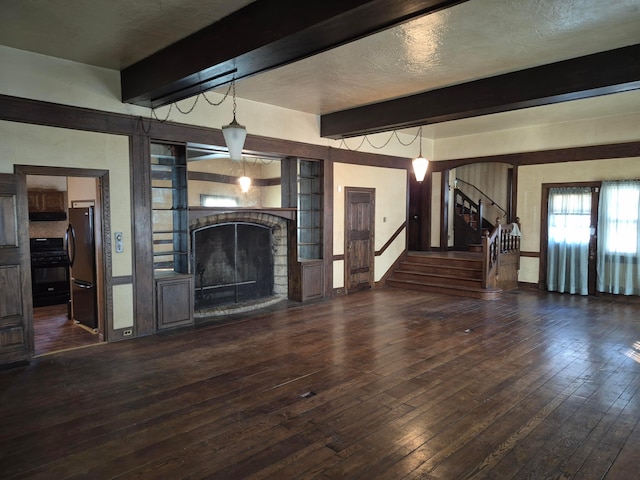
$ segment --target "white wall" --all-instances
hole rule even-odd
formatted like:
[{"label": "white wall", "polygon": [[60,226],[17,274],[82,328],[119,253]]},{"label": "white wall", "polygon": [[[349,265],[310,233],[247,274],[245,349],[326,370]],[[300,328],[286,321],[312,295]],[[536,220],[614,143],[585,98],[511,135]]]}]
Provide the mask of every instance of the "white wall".
[{"label": "white wall", "polygon": [[[129,167],[129,146],[127,137],[0,121],[0,139],[4,152],[0,160],[0,172],[12,173],[15,164],[107,169],[110,175],[111,230],[124,233],[125,253],[113,256],[113,276],[132,275],[131,210]],[[0,46],[0,94],[150,118],[150,109],[121,103],[119,72]],[[410,157],[417,155],[418,143],[406,147],[393,138],[382,150],[375,147],[386,143],[391,134],[379,134],[368,137],[373,146],[359,138],[350,139],[346,144],[319,137],[319,118],[313,115],[245,100],[238,98],[237,115],[239,121],[246,126],[250,134],[339,148],[358,148],[360,151]],[[376,248],[381,247],[397,227],[405,220],[406,172],[392,169],[372,169],[354,166],[336,166],[336,181],[341,185],[375,187],[378,195]],[[169,107],[158,109],[157,115],[175,122],[219,128],[232,118],[232,103],[226,100],[220,107],[212,107],[201,97],[192,113],[184,116],[173,107],[168,117]],[[133,294],[131,285],[114,286],[114,328],[125,328],[133,325]],[[405,238],[403,233],[382,257],[376,258],[376,279],[380,278],[404,248]],[[271,188],[262,195],[267,203],[276,202],[278,195],[275,188]],[[434,143],[425,139],[422,146],[423,152],[431,158]],[[344,222],[343,214],[334,217],[334,229],[341,232]],[[399,134],[405,144],[414,139],[415,132],[410,130]],[[179,103],[183,109],[191,108],[195,99],[188,99]],[[211,101],[220,101],[222,94],[207,93]],[[238,96],[242,95],[242,81],[237,84]],[[342,207],[343,199],[339,194],[337,201]]]},{"label": "white wall", "polygon": [[[581,146],[640,141],[640,114],[628,114],[619,116],[587,119],[575,122],[536,126],[436,140],[434,154],[438,160],[545,150]],[[516,215],[521,219],[523,236],[521,247],[523,251],[538,254],[540,250],[540,227],[541,187],[543,183],[589,181],[640,178],[640,157],[634,158],[561,163],[519,167],[518,173],[518,194]],[[522,258],[519,278],[520,282],[539,283],[539,258]],[[434,218],[433,223],[434,241],[440,219]],[[434,192],[434,216],[437,217],[439,211]],[[434,189],[439,196],[439,181],[434,180]]]},{"label": "white wall", "polygon": [[[66,167],[108,170],[110,182],[111,220],[111,231],[124,232],[125,253],[112,255],[112,276],[126,276],[132,274],[132,244],[129,162],[129,142],[128,137],[11,122],[0,121],[0,137],[3,148],[3,154],[0,163],[0,173],[14,173],[14,165],[28,165]],[[114,319],[114,328],[124,328],[133,325],[133,304],[130,300],[131,295],[126,292],[121,299],[114,290],[114,302],[120,305],[119,309],[127,312]],[[117,291],[131,290],[132,286],[127,285]]]},{"label": "white wall", "polygon": [[[375,250],[380,250],[406,220],[407,174],[405,170],[377,167],[369,167],[339,163],[334,163],[334,226],[333,243],[334,255],[344,254],[345,200],[345,187],[358,187],[375,188]],[[382,255],[375,258],[375,265],[374,278],[378,282],[404,250],[406,245],[406,227]],[[333,269],[334,275],[333,284],[334,288],[344,288],[344,261],[334,261]]]}]

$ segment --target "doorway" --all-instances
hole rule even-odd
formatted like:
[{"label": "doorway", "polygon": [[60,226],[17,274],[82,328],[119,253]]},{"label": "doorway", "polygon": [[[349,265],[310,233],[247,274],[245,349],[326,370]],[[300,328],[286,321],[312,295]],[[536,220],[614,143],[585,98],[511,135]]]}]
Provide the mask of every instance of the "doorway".
[{"label": "doorway", "polygon": [[[97,345],[108,339],[105,303],[106,295],[104,239],[108,233],[108,223],[103,220],[106,211],[108,215],[108,203],[104,201],[104,192],[108,185],[108,173],[102,170],[21,166],[16,166],[16,173],[24,175],[29,199],[30,215],[28,234],[32,245],[31,258],[36,254],[33,247],[35,241],[52,245],[50,254],[59,260],[64,257],[67,282],[66,291],[47,299],[37,298],[34,287],[33,304],[33,320],[30,327],[33,340],[32,356],[41,356],[61,351]],[[37,207],[33,204],[39,192],[50,192],[61,199],[58,203]],[[79,225],[74,225],[74,230],[69,226],[78,222],[79,215],[87,218],[88,230]],[[32,265],[32,284],[39,282]],[[75,256],[74,266],[69,265],[69,258]],[[41,210],[37,215],[31,211],[37,208]],[[90,272],[90,278],[85,278],[86,272]]]},{"label": "doorway", "polygon": [[375,249],[374,241],[375,223],[375,189],[369,188],[363,188],[345,187],[345,285],[347,293],[352,291],[368,289],[373,287],[374,279],[374,271]]}]

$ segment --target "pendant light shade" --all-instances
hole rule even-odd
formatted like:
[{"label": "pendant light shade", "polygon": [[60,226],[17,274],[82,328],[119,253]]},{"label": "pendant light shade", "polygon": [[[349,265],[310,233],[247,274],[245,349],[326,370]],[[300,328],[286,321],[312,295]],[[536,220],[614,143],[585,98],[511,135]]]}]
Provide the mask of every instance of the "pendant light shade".
[{"label": "pendant light shade", "polygon": [[417,181],[421,183],[424,179],[428,168],[429,162],[426,158],[421,156],[412,160],[413,169]]},{"label": "pendant light shade", "polygon": [[251,184],[251,180],[248,176],[243,176],[238,179],[241,189],[243,193],[247,193],[249,190]]},{"label": "pendant light shade", "polygon": [[420,138],[420,149],[418,157],[413,159],[412,162],[414,173],[417,181],[421,183],[424,179],[428,168],[429,162],[427,159],[422,156],[422,126],[420,126],[418,134]]},{"label": "pendant light shade", "polygon": [[239,185],[240,183],[241,191],[246,194],[249,190],[251,183],[251,179],[246,174],[246,165],[244,160],[242,160],[243,168],[243,176],[238,179]]},{"label": "pendant light shade", "polygon": [[222,127],[222,131],[229,153],[231,159],[235,161],[240,161],[247,133],[246,128],[238,123],[234,115],[233,121],[229,124]]},{"label": "pendant light shade", "polygon": [[233,121],[229,124],[222,127],[222,131],[229,153],[231,159],[235,161],[240,161],[247,133],[246,128],[238,123],[236,119],[236,99],[235,78],[232,82],[233,114]]}]

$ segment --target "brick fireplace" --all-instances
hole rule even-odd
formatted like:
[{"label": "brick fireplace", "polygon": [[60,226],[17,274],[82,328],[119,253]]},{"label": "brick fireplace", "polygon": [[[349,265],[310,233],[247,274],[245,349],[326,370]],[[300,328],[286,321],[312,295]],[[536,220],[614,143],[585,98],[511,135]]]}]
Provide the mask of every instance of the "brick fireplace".
[{"label": "brick fireplace", "polygon": [[209,210],[193,209],[190,213],[190,230],[193,260],[195,317],[199,318],[258,309],[287,298],[289,286],[288,237],[292,214],[289,210],[278,211],[240,210],[213,213]]}]

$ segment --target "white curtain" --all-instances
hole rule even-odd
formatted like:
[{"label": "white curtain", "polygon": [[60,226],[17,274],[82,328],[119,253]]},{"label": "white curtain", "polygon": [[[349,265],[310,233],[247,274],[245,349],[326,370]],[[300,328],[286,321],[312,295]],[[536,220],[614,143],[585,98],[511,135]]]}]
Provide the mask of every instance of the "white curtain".
[{"label": "white curtain", "polygon": [[548,209],[547,280],[547,287],[549,291],[565,292],[573,294],[588,295],[588,265],[591,211],[591,188],[571,187],[569,188],[551,188],[549,192]]},{"label": "white curtain", "polygon": [[640,269],[638,263],[640,259],[640,191],[640,181],[619,181],[615,182],[603,182],[599,202],[598,224],[597,291],[615,294],[634,295],[640,295]]}]

